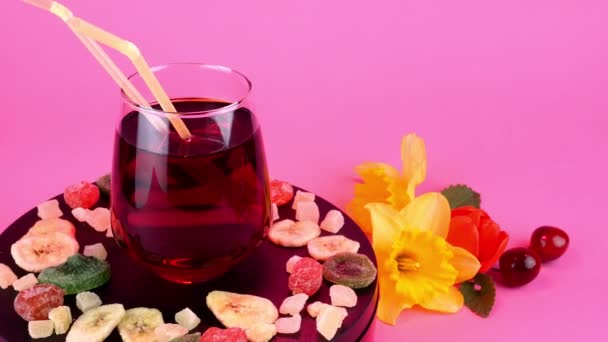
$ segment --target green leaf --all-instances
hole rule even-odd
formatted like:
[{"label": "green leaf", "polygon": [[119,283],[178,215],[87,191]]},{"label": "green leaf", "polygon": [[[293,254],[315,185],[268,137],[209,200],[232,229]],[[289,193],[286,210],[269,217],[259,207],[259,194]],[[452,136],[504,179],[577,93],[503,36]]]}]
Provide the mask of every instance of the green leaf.
[{"label": "green leaf", "polygon": [[451,209],[453,209],[465,206],[472,206],[478,208],[480,207],[481,198],[479,194],[469,187],[465,185],[452,185],[440,191],[447,199],[450,205]]},{"label": "green leaf", "polygon": [[489,316],[495,302],[496,291],[494,282],[492,278],[486,274],[478,273],[472,280],[462,283],[460,287],[460,290],[464,298],[464,304],[472,311],[478,315],[485,318]]}]

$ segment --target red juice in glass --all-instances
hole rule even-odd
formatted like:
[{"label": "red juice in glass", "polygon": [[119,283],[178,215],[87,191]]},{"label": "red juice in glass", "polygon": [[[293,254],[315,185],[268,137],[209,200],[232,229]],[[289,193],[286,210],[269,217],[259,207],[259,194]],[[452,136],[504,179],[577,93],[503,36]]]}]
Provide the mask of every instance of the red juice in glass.
[{"label": "red juice in glass", "polygon": [[252,252],[263,239],[270,220],[270,206],[266,163],[260,127],[254,114],[245,101],[229,102],[223,99],[197,97],[172,99],[173,104],[192,135],[192,139],[184,140],[169,126],[167,118],[160,116],[170,132],[161,132],[151,124],[150,116],[159,114],[135,108],[122,116],[116,130],[111,193],[112,223],[116,238],[136,261],[157,275],[174,282],[187,283],[199,282],[220,276]]}]

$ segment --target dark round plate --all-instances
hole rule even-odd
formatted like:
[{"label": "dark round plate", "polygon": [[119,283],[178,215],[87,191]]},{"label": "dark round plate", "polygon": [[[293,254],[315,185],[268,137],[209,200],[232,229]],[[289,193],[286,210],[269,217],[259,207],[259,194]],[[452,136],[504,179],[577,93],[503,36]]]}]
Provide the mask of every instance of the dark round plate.
[{"label": "dark round plate", "polygon": [[[104,304],[121,303],[126,309],[140,306],[157,308],[163,312],[165,322],[174,322],[174,314],[184,308],[189,306],[203,321],[194,331],[203,331],[210,326],[223,327],[206,306],[205,301],[206,294],[213,290],[222,290],[246,294],[252,294],[270,299],[278,308],[284,298],[290,295],[287,285],[288,281],[288,274],[285,270],[285,263],[293,255],[308,256],[306,248],[282,248],[265,240],[250,257],[220,278],[203,284],[183,285],[172,283],[157,277],[140,267],[130,259],[125,250],[121,249],[113,239],[105,237],[105,233],[100,233],[74,219],[69,208],[61,195],[56,197],[64,214],[62,218],[69,220],[77,227],[76,237],[82,248],[86,245],[102,242],[108,252],[108,261],[112,268],[112,278],[108,284],[93,291],[100,296]],[[356,307],[348,310],[349,314],[333,341],[349,342],[371,339],[378,297],[377,280],[366,289],[357,290],[358,302]],[[13,302],[17,292],[11,288],[4,290],[0,289],[0,341],[30,341],[27,328],[27,323],[18,316],[13,309]],[[38,220],[36,207],[18,219],[0,235],[0,262],[8,265],[20,277],[27,273],[16,266],[10,254],[10,246],[22,236]],[[300,333],[291,335],[278,335],[271,341],[326,341],[316,330],[315,321],[304,311]],[[371,246],[361,229],[345,214],[345,225],[339,233],[362,244],[358,253],[366,254],[376,265],[376,260]],[[330,303],[329,292],[330,283],[325,281],[322,287],[308,302],[319,301]],[[278,208],[281,219],[289,218],[294,219],[295,212],[289,203]],[[316,201],[319,206],[322,219],[329,210],[337,208],[318,196]],[[81,313],[75,305],[75,295],[65,297],[66,305],[70,305],[74,319]],[[65,341],[65,335],[55,336],[35,341]],[[106,341],[121,341],[116,329]],[[98,205],[108,207],[110,201],[103,195]],[[325,231],[321,235],[329,235]]]}]

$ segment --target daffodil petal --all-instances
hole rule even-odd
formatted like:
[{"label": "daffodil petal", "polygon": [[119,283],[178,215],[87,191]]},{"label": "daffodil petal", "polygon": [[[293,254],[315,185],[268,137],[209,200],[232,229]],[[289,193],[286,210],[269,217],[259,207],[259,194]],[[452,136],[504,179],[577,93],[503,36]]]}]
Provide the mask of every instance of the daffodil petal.
[{"label": "daffodil petal", "polygon": [[464,304],[464,299],[460,291],[456,287],[452,286],[446,293],[440,293],[432,299],[426,302],[420,303],[421,306],[428,310],[436,311],[446,313],[455,313],[461,310]]},{"label": "daffodil petal", "polygon": [[348,203],[346,207],[346,211],[349,215],[359,226],[369,239],[371,240],[372,232],[372,226],[370,218],[370,212],[364,207],[368,202],[365,200],[355,197],[352,201]]},{"label": "daffodil petal", "polygon": [[404,309],[410,308],[415,304],[396,291],[396,283],[390,279],[390,277],[379,274],[380,278],[379,281],[380,293],[377,313],[377,317],[383,322],[394,326],[400,314]]},{"label": "daffodil petal", "polygon": [[407,188],[407,195],[410,201],[414,199],[415,195],[415,187],[422,183],[426,177],[427,160],[425,144],[422,138],[412,133],[403,137],[401,145],[401,157],[403,164],[403,176],[405,180]]},{"label": "daffodil petal", "polygon": [[402,217],[397,210],[386,204],[378,203],[370,203],[364,207],[369,210],[373,229],[372,234],[372,245],[377,254],[379,253],[378,258],[381,260],[387,257],[391,250],[394,241],[399,238],[399,235],[405,224]]},{"label": "daffodil petal", "polygon": [[441,193],[431,192],[417,197],[404,208],[401,211],[401,215],[407,224],[406,228],[413,229],[428,230],[445,239],[448,235],[451,213],[449,204],[446,198]]},{"label": "daffodil petal", "polygon": [[477,258],[472,254],[466,250],[459,247],[451,246],[451,249],[454,255],[450,262],[454,268],[458,271],[458,274],[455,283],[460,283],[468,280],[473,278],[478,272],[481,266],[481,265]]},{"label": "daffodil petal", "polygon": [[[368,203],[375,202],[385,202],[399,209],[403,208],[407,202],[406,189],[406,184],[404,179],[394,167],[386,163],[370,162],[366,162],[357,166],[355,170],[359,175],[366,186],[364,194],[358,194],[368,197]],[[355,195],[357,198],[357,191],[361,192],[362,187],[355,189]]]},{"label": "daffodil petal", "polygon": [[407,198],[405,184],[403,178],[395,168],[385,163],[366,162],[356,167],[356,171],[361,178],[361,183],[355,184],[354,191],[354,198],[347,204],[346,209],[349,215],[353,218],[366,234],[370,238],[372,234],[372,229],[369,212],[365,209],[365,205],[369,203],[386,203],[400,209],[405,206]]}]

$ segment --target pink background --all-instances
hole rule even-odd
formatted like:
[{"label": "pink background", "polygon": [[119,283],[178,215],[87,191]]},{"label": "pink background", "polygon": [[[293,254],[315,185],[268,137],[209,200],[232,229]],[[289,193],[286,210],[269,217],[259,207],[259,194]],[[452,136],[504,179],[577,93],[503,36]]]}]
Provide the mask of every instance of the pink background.
[{"label": "pink background", "polygon": [[[352,195],[353,167],[362,161],[383,161],[399,165],[399,144],[402,134],[415,131],[426,139],[429,156],[429,177],[422,190],[437,190],[450,183],[465,182],[483,194],[483,206],[512,236],[511,247],[525,243],[533,229],[542,224],[560,225],[570,233],[572,244],[565,258],[544,267],[536,281],[521,289],[499,288],[497,303],[490,319],[483,320],[464,310],[455,316],[411,311],[402,314],[396,327],[378,326],[377,341],[418,341],[448,339],[476,341],[553,340],[605,341],[606,305],[608,229],[605,221],[607,184],[608,34],[606,1],[561,0],[361,1],[237,1],[215,0],[147,1],[141,0],[65,1],[77,14],[137,43],[151,64],[179,61],[201,61],[229,65],[247,74],[254,81],[254,94],[263,123],[271,174],[305,187],[343,207]],[[91,180],[110,169],[113,125],[120,106],[117,89],[60,20],[13,0],[0,1],[0,94],[3,124],[0,140],[2,205],[0,212],[0,230],[37,203],[60,192],[67,185],[81,179]],[[125,71],[133,71],[124,58],[118,58]]]}]

